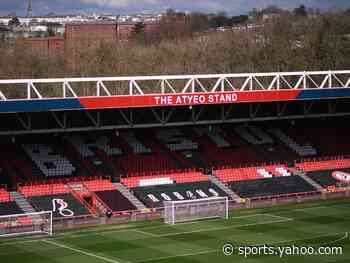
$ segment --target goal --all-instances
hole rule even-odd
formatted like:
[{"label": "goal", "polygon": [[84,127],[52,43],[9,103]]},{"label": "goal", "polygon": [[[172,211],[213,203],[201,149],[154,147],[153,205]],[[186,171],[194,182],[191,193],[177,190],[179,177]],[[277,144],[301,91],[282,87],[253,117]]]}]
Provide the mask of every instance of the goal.
[{"label": "goal", "polygon": [[48,235],[53,235],[52,222],[52,211],[43,211],[45,212],[40,212],[10,215],[0,216],[0,237],[5,237],[25,235],[43,234]]},{"label": "goal", "polygon": [[164,222],[168,224],[173,224],[181,222],[191,221],[204,219],[215,218],[221,217],[227,219],[228,217],[228,197],[214,197],[210,198],[198,199],[192,200],[170,201],[164,201]]}]

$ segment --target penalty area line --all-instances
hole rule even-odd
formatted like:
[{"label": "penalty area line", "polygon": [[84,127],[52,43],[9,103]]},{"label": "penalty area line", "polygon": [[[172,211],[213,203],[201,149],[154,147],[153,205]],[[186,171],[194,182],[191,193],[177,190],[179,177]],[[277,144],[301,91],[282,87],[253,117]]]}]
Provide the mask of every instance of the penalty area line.
[{"label": "penalty area line", "polygon": [[137,229],[133,229],[128,231],[132,231],[143,234],[143,235],[147,235],[153,237],[161,237],[157,234],[156,234],[149,232],[144,231]]},{"label": "penalty area line", "polygon": [[174,258],[185,257],[200,255],[202,255],[219,252],[221,250],[215,249],[216,250],[212,249],[213,250],[208,250],[191,253],[181,254],[177,255],[167,256],[155,258],[149,258],[140,260],[132,261],[132,263],[140,263],[145,262],[156,261],[168,259]]},{"label": "penalty area line", "polygon": [[278,223],[282,223],[292,221],[295,219],[289,219],[285,218],[285,219],[270,221],[266,222],[254,223],[244,224],[229,226],[220,227],[203,229],[196,230],[190,231],[181,232],[165,234],[159,234],[158,237],[164,237],[180,235],[186,234],[197,233],[214,231],[218,231],[228,229],[233,229],[242,227],[246,227],[258,225],[262,225]]},{"label": "penalty area line", "polygon": [[96,254],[79,249],[75,248],[50,240],[45,239],[40,241],[57,247],[62,248],[73,251],[77,253],[85,255],[91,257],[99,259],[106,262],[113,263],[120,263],[122,262],[113,259],[107,258],[103,256],[100,256]]}]

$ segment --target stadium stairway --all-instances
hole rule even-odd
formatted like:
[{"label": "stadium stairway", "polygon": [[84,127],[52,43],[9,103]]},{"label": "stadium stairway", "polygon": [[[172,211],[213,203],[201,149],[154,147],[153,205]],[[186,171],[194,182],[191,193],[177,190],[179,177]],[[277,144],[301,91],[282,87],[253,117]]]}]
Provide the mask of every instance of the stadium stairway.
[{"label": "stadium stairway", "polygon": [[297,175],[301,177],[307,182],[310,184],[319,191],[324,192],[327,190],[325,189],[319,184],[306,175],[305,173],[301,171],[296,168],[292,167],[287,168],[289,169],[291,173]]},{"label": "stadium stairway", "polygon": [[121,194],[129,200],[137,209],[142,211],[143,210],[147,209],[145,205],[135,197],[129,189],[122,184],[120,183],[113,183],[113,185],[115,185]]},{"label": "stadium stairway", "polygon": [[216,185],[222,190],[226,193],[227,193],[229,197],[230,197],[237,202],[239,202],[241,198],[240,197],[239,195],[238,195],[228,187],[216,177],[213,175],[209,175],[209,174],[207,175],[210,181]]},{"label": "stadium stairway", "polygon": [[34,208],[32,206],[22,194],[18,192],[14,191],[9,193],[11,194],[10,195],[20,208],[26,213],[32,213],[36,212]]}]

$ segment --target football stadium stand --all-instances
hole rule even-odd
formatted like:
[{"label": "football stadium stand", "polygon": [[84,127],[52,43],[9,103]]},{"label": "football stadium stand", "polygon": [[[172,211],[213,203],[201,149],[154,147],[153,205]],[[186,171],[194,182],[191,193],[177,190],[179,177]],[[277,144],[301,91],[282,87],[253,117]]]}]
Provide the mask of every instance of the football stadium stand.
[{"label": "football stadium stand", "polygon": [[23,213],[22,209],[13,201],[8,201],[10,202],[0,202],[0,216],[7,215],[15,214],[19,214]]},{"label": "football stadium stand", "polygon": [[126,198],[113,183],[106,179],[96,179],[92,180],[84,181],[83,184],[89,191],[94,192],[94,195],[98,202],[107,210],[111,211],[115,214],[121,212],[125,212],[132,211],[136,210],[136,208],[131,201]]},{"label": "football stadium stand", "polygon": [[[112,223],[158,217],[163,213],[164,201],[190,200],[214,197],[228,197],[230,208],[254,207],[260,200],[262,205],[324,198],[349,196],[350,188],[350,129],[347,125],[350,116],[349,97],[350,71],[329,71],[325,72],[303,72],[170,76],[92,78],[32,80],[0,80],[0,118],[2,122],[0,129],[0,215],[23,213],[29,214],[44,210],[52,210],[56,226],[63,227],[84,224]],[[21,225],[29,224],[34,217],[22,218]],[[108,218],[111,214],[117,217]]]},{"label": "football stadium stand", "polygon": [[77,199],[70,193],[62,193],[60,194],[45,195],[37,196],[31,196],[27,198],[33,207],[38,211],[53,211],[53,217],[57,218],[64,217],[73,217],[86,215],[90,215],[90,211]]},{"label": "football stadium stand", "polygon": [[158,185],[143,187],[136,187],[131,190],[139,200],[140,199],[146,206],[150,208],[163,206],[163,201],[172,201],[187,200],[220,196],[221,197],[228,195],[217,186],[208,180],[206,181],[187,183],[174,183],[170,184]]},{"label": "football stadium stand", "polygon": [[94,180],[88,180],[83,182],[83,184],[88,190],[93,191],[100,191],[115,190],[116,188],[109,180],[105,179],[96,179]]},{"label": "football stadium stand", "polygon": [[14,214],[18,214],[23,213],[22,209],[17,205],[15,201],[13,201],[11,197],[9,192],[2,188],[0,188],[0,216],[5,215]]},{"label": "football stadium stand", "polygon": [[125,185],[130,188],[147,186],[151,186],[167,184],[178,183],[184,183],[193,182],[206,181],[209,179],[200,172],[195,170],[190,170],[182,171],[176,170],[174,171],[161,171],[154,173],[142,173],[142,175],[138,174],[131,174],[130,177],[124,178],[121,179],[121,182]]},{"label": "football stadium stand", "polygon": [[316,160],[318,159],[297,162],[295,165],[297,168],[305,172],[307,176],[316,182],[320,185],[326,188],[336,186],[339,181],[332,176],[333,172],[337,171],[349,173],[350,171],[350,159],[345,157],[337,157],[333,159],[322,159]]},{"label": "football stadium stand", "polygon": [[264,179],[249,180],[232,182],[230,186],[232,190],[242,197],[259,197],[270,196],[270,197],[287,194],[303,193],[316,191],[316,189],[299,176],[292,175],[285,177],[275,177]]},{"label": "football stadium stand", "polygon": [[[336,186],[338,182],[331,174],[335,171],[346,172],[350,171],[350,159],[346,157],[326,158],[321,156],[337,153],[334,148],[339,147],[341,153],[347,153],[347,147],[343,146],[338,139],[324,140],[330,134],[336,135],[332,129],[317,126],[318,132],[313,128],[301,127],[302,133],[298,133],[299,125],[289,128],[288,123],[279,126],[273,125],[269,126],[250,124],[185,127],[153,129],[69,134],[53,136],[23,136],[15,141],[8,139],[1,143],[7,153],[0,161],[2,181],[11,185],[26,198],[36,210],[56,209],[54,217],[64,217],[86,215],[97,215],[109,210],[116,214],[133,211],[139,209],[131,199],[136,198],[149,208],[161,207],[164,201],[204,198],[215,196],[225,196],[247,198],[267,197],[318,191]],[[5,189],[0,189],[0,201],[4,211],[21,211]],[[341,139],[345,141],[346,131],[339,134]],[[121,189],[111,182],[120,182]],[[312,181],[320,186],[317,190]],[[301,175],[292,171],[299,171]],[[100,205],[97,210],[96,203]]]},{"label": "football stadium stand", "polygon": [[213,171],[214,175],[216,175],[221,181],[226,182],[249,180],[268,178],[283,176],[292,176],[288,169],[285,165],[267,165],[265,166],[254,167],[232,168],[223,168]]},{"label": "football stadium stand", "polygon": [[0,202],[7,202],[11,201],[11,197],[9,193],[5,190],[7,189],[0,188]]},{"label": "football stadium stand", "polygon": [[23,147],[25,151],[31,158],[34,162],[40,169],[43,174],[48,177],[71,176],[75,171],[76,168],[71,164],[71,162],[60,153],[55,153],[53,149],[49,145],[41,144],[24,144]]},{"label": "football stadium stand", "polygon": [[36,196],[51,195],[70,192],[70,190],[66,184],[60,183],[52,183],[48,184],[37,184],[29,185],[19,186],[18,190],[26,197]]},{"label": "football stadium stand", "polygon": [[111,211],[115,213],[133,211],[133,210],[137,210],[130,200],[129,200],[120,192],[116,189],[114,190],[96,191],[95,193],[105,206],[106,207]]},{"label": "football stadium stand", "polygon": [[227,168],[219,169],[213,171],[213,174],[228,185],[235,193],[242,197],[271,196],[304,192],[315,191],[316,189],[307,183],[305,180],[298,176],[291,173],[285,165],[266,165],[257,167]]}]

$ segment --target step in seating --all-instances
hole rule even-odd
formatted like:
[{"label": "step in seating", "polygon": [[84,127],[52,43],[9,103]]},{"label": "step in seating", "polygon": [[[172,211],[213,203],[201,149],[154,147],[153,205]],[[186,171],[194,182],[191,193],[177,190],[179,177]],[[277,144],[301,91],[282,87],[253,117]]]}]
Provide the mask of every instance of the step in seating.
[{"label": "step in seating", "polygon": [[126,132],[121,134],[121,136],[132,148],[134,153],[137,154],[144,154],[151,153],[152,151],[144,145],[142,143],[139,139],[137,139],[134,133],[130,131],[131,132]]},{"label": "step in seating", "polygon": [[281,130],[279,129],[272,129],[268,131],[279,139],[287,146],[302,157],[306,157],[315,156],[317,155],[317,151],[313,146],[309,145],[301,145],[296,142],[296,141]]},{"label": "step in seating", "polygon": [[[325,188],[332,186],[336,186],[339,182],[332,176],[332,173],[336,170],[324,170],[320,171],[311,171],[306,173],[306,175],[320,185]],[[340,171],[349,173],[350,171],[350,169],[342,169],[338,170],[337,168],[337,171]]]},{"label": "step in seating", "polygon": [[9,201],[5,202],[0,202],[0,216],[2,216],[14,214],[20,214],[24,213],[23,210],[19,207],[15,201]]},{"label": "step in seating", "polygon": [[119,213],[123,212],[123,213],[132,211],[137,209],[125,196],[121,194],[118,190],[114,189],[114,190],[99,191],[95,192],[95,193],[108,209],[114,213]]},{"label": "step in seating", "polygon": [[30,157],[32,160],[39,168],[46,177],[50,177],[69,176],[73,174],[76,169],[69,160],[60,153],[55,152],[49,145],[41,144],[23,144],[22,146],[25,151]]},{"label": "step in seating", "polygon": [[232,190],[240,196],[244,198],[274,196],[286,194],[302,193],[316,191],[316,189],[299,176],[291,175],[293,176],[284,176],[276,177],[261,179],[248,180],[231,182],[229,186]]},{"label": "step in seating", "polygon": [[268,178],[283,176],[291,176],[291,174],[288,170],[286,166],[282,165],[265,165],[267,166],[249,167],[235,168],[223,167],[219,169],[213,170],[213,174],[220,179],[224,183],[228,182],[237,181],[253,180],[257,179]]},{"label": "step in seating", "polygon": [[121,178],[121,183],[130,188],[142,186],[161,185],[165,184],[186,183],[191,182],[208,181],[208,177],[207,177],[200,172],[194,170],[190,171],[169,171],[153,173],[141,175],[136,174],[126,178]]},{"label": "step in seating", "polygon": [[199,136],[207,135],[209,137],[213,140],[218,148],[226,148],[231,146],[231,144],[226,140],[224,138],[217,129],[212,128],[210,131],[208,127],[195,127],[194,129]]},{"label": "step in seating", "polygon": [[136,187],[132,189],[133,194],[142,202],[149,208],[162,207],[163,205],[163,201],[173,201],[188,200],[204,198],[213,197],[222,197],[228,195],[216,185],[209,181],[202,181],[204,182],[186,183],[179,183],[175,184],[163,185],[144,187]]},{"label": "step in seating", "polygon": [[172,128],[174,129],[162,129],[157,131],[156,136],[157,138],[167,146],[170,151],[179,151],[190,150],[194,150],[198,149],[198,143],[194,142],[189,138],[188,138],[178,129]]},{"label": "step in seating", "polygon": [[238,126],[234,128],[234,130],[238,135],[249,143],[253,145],[273,144],[274,142],[273,138],[268,134],[259,128],[252,125],[248,125],[246,126]]},{"label": "step in seating", "polygon": [[64,193],[62,194],[32,196],[27,198],[31,205],[38,211],[53,211],[53,217],[58,218],[69,218],[87,215],[90,215],[90,213],[86,207],[77,199],[70,193]]}]

